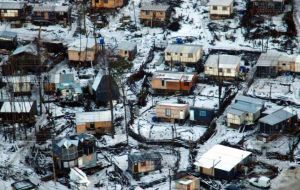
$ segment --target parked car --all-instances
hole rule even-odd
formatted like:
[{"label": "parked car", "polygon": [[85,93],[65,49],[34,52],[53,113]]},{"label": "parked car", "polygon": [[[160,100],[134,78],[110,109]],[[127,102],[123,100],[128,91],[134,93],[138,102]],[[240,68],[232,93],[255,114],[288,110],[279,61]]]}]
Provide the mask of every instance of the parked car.
[{"label": "parked car", "polygon": [[254,186],[261,188],[269,188],[271,184],[270,182],[270,178],[269,178],[265,176],[260,176],[262,177],[253,178],[249,179],[249,183]]}]

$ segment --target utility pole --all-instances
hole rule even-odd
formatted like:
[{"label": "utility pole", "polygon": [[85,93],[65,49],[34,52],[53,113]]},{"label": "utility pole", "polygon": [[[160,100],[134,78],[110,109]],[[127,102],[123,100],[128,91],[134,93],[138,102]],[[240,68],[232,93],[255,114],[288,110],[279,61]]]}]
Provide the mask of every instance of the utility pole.
[{"label": "utility pole", "polygon": [[136,18],[135,5],[133,0],[132,2],[134,15],[135,29],[137,29],[137,25]]},{"label": "utility pole", "polygon": [[37,42],[37,46],[38,58],[39,63],[38,70],[38,81],[39,85],[38,89],[39,93],[39,114],[42,115],[42,101],[43,103],[42,96],[42,84],[41,80],[42,81],[41,73],[42,63],[43,65],[41,58],[41,52],[40,54],[41,48],[40,50],[41,42],[41,27],[40,25],[39,30]]},{"label": "utility pole", "polygon": [[221,101],[221,95],[222,89],[220,76],[219,71],[219,62],[220,58],[218,53],[217,65],[217,69],[218,83],[218,93],[219,91],[218,96],[218,101],[219,105],[218,106],[220,111]]},{"label": "utility pole", "polygon": [[126,98],[125,94],[124,85],[121,84],[122,91],[123,95],[123,100],[124,114],[125,119],[124,117],[125,124],[126,136],[126,142],[128,146],[129,141],[129,137],[127,136],[129,136],[128,132],[129,134],[127,120],[127,116],[126,111],[127,113],[126,106]]}]

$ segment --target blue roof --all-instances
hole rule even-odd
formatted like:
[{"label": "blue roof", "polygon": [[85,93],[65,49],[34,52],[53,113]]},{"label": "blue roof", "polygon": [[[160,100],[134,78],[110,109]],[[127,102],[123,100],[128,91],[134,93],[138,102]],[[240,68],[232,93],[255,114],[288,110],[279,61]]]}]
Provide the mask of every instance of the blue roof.
[{"label": "blue roof", "polygon": [[238,102],[234,104],[233,103],[232,108],[235,109],[239,110],[249,113],[255,113],[259,111],[262,108],[254,104],[243,102]]}]

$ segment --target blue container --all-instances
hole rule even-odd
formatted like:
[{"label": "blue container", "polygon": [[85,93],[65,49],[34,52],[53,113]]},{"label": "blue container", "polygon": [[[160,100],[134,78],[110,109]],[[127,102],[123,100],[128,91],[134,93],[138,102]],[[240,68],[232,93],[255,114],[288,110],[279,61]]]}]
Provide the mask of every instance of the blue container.
[{"label": "blue container", "polygon": [[102,37],[100,37],[99,41],[100,45],[104,45],[105,43],[104,38]]},{"label": "blue container", "polygon": [[183,42],[182,38],[178,38],[180,37],[176,38],[176,44],[183,44]]}]

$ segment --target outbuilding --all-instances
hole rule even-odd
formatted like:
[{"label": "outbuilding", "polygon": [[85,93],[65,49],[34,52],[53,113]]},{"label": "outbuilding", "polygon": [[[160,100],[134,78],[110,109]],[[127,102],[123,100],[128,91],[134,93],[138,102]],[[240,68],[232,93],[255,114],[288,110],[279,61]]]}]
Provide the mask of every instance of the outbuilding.
[{"label": "outbuilding", "polygon": [[275,15],[283,13],[285,6],[285,0],[250,0],[250,12],[254,15],[260,14],[267,15]]},{"label": "outbuilding", "polygon": [[68,46],[68,56],[69,62],[74,63],[82,63],[89,62],[88,64],[90,65],[90,62],[93,62],[95,61],[97,53],[98,53],[99,47],[94,38],[83,38],[81,39],[77,39],[72,43]]},{"label": "outbuilding", "polygon": [[159,102],[161,103],[157,103],[156,108],[156,114],[158,118],[166,120],[173,121],[171,122],[180,121],[181,122],[186,120],[189,115],[189,105],[187,104],[169,103],[163,102]]},{"label": "outbuilding", "polygon": [[0,34],[0,49],[13,50],[16,48],[18,43],[17,42],[17,33],[8,31],[2,31]]},{"label": "outbuilding", "polygon": [[154,26],[160,26],[165,25],[169,22],[171,15],[171,10],[169,5],[161,4],[147,3],[143,3],[141,8],[140,15],[140,19],[141,23],[145,24],[145,25],[153,27]]},{"label": "outbuilding", "polygon": [[195,177],[196,176],[188,175],[190,176],[186,176],[179,179],[175,181],[175,186],[176,190],[200,190],[200,182],[199,178]]},{"label": "outbuilding", "polygon": [[119,56],[120,56],[129,60],[130,61],[132,61],[135,57],[137,53],[137,45],[135,43],[123,41],[124,42],[120,42],[117,49],[118,49],[119,53],[118,51]]},{"label": "outbuilding", "polygon": [[132,175],[136,175],[162,169],[161,160],[162,162],[162,157],[160,153],[158,152],[135,152],[137,153],[132,153],[128,155],[128,170]]},{"label": "outbuilding", "polygon": [[215,19],[226,18],[231,17],[231,16],[233,13],[233,4],[234,0],[209,0],[209,3],[207,4],[209,7],[209,11],[210,17],[211,19]]}]

